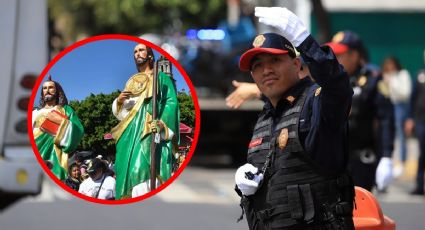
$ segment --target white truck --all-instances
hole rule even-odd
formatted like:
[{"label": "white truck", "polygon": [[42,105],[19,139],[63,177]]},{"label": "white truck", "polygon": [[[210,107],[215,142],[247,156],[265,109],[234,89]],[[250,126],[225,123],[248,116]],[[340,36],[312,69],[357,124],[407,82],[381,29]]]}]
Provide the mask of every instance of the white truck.
[{"label": "white truck", "polygon": [[0,211],[21,198],[28,195],[35,195],[41,193],[42,175],[42,170],[35,157],[29,141],[27,125],[27,108],[32,89],[40,72],[48,62],[48,29],[47,6],[46,0],[0,0],[0,99]]}]

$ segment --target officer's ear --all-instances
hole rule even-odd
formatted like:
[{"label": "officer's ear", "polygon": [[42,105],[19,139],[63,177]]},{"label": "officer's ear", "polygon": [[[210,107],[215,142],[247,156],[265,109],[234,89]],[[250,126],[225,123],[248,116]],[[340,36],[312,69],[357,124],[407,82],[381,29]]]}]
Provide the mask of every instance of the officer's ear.
[{"label": "officer's ear", "polygon": [[296,69],[300,70],[301,68],[301,61],[299,57],[295,57],[294,59],[293,57],[293,62],[296,68]]}]

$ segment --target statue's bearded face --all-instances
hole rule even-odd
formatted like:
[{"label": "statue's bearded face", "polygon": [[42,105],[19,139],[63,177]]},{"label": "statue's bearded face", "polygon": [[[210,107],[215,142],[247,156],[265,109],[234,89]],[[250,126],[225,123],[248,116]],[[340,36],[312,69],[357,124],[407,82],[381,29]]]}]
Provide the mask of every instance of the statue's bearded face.
[{"label": "statue's bearded face", "polygon": [[56,99],[56,87],[54,82],[52,81],[47,81],[43,84],[42,88],[43,94],[43,100],[46,102],[52,101]]},{"label": "statue's bearded face", "polygon": [[143,44],[139,44],[135,46],[134,51],[134,59],[136,63],[136,65],[142,65],[148,61],[150,57],[148,57],[148,54],[146,45]]}]

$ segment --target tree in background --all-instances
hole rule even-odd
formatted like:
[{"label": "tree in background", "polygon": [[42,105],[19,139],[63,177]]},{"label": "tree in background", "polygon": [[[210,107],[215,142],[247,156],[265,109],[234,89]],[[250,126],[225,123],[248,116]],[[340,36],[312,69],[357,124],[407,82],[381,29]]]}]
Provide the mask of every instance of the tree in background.
[{"label": "tree in background", "polygon": [[119,96],[119,91],[116,91],[110,94],[100,94],[96,95],[92,94],[83,100],[79,101],[71,101],[70,104],[76,111],[85,129],[85,134],[79,146],[78,150],[87,150],[92,151],[96,154],[115,154],[115,144],[113,140],[104,140],[104,135],[111,132],[110,131],[119,121],[112,115],[111,106],[114,99]]},{"label": "tree in background", "polygon": [[[107,155],[111,155],[115,154],[115,144],[114,140],[105,140],[104,135],[111,132],[111,129],[118,124],[118,120],[113,115],[111,108],[114,99],[118,97],[121,91],[116,91],[110,94],[100,94],[96,95],[92,94],[86,98],[80,101],[72,100],[69,105],[76,111],[84,127],[85,134],[78,148],[78,151],[86,150],[93,151],[95,155],[100,154]],[[180,122],[184,123],[190,127],[194,127],[195,121],[195,114],[193,101],[191,95],[189,95],[183,91],[179,91],[177,97],[179,102],[180,114]]]},{"label": "tree in background", "polygon": [[137,0],[75,0],[71,1],[67,0],[48,0],[49,12],[49,18],[55,31],[60,34],[65,43],[72,42],[83,36],[111,33],[117,33],[139,35],[142,33],[163,33],[170,34],[170,32],[183,31],[193,27],[208,27],[217,25],[219,21],[226,17],[226,1],[220,0],[211,0],[207,1],[191,0],[182,1],[178,0],[153,0],[149,1]]},{"label": "tree in background", "polygon": [[193,101],[191,95],[189,95],[185,92],[183,91],[179,91],[177,97],[179,103],[180,113],[180,122],[181,122],[191,127],[194,127],[195,123],[195,113]]}]

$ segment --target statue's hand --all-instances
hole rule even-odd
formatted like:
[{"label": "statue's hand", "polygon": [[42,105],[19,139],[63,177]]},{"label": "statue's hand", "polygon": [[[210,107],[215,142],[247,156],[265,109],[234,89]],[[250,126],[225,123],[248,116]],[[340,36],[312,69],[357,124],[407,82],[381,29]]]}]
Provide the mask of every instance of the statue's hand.
[{"label": "statue's hand", "polygon": [[152,121],[151,121],[149,125],[150,125],[150,128],[153,134],[154,133],[161,132],[164,128],[164,123],[160,120],[154,120]]},{"label": "statue's hand", "polygon": [[46,119],[47,119],[57,124],[61,124],[64,119],[63,117],[62,117],[58,114],[52,111],[50,112],[46,115]]},{"label": "statue's hand", "polygon": [[131,92],[129,91],[125,91],[121,92],[117,99],[118,103],[123,104],[125,100],[130,98],[131,94]]}]

